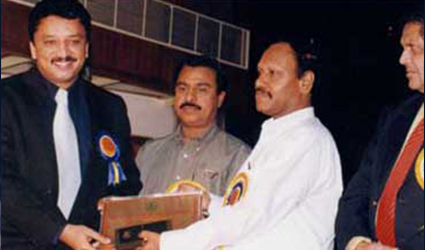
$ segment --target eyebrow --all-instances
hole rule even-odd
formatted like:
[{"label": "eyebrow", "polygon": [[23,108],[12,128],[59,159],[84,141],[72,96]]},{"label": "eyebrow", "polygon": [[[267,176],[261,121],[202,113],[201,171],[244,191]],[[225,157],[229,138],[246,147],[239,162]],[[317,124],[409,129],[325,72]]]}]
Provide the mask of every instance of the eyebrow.
[{"label": "eyebrow", "polygon": [[213,84],[212,83],[204,82],[200,82],[195,85],[197,86],[199,86],[204,87],[202,86],[212,87]]},{"label": "eyebrow", "polygon": [[[69,38],[85,38],[85,36],[81,34],[73,34],[65,37]],[[42,36],[44,38],[55,38],[58,36],[51,34],[47,34]]]},{"label": "eyebrow", "polygon": [[[198,82],[194,84],[197,86],[206,86],[211,87],[215,84],[207,82],[206,82]],[[181,81],[177,81],[175,85],[177,86],[180,85],[185,85],[185,86],[189,85],[188,83]]]}]

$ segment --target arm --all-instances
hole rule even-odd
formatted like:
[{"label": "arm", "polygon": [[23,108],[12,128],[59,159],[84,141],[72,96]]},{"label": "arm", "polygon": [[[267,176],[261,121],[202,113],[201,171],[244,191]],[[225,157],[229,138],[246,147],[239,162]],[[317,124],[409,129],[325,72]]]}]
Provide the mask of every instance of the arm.
[{"label": "arm", "polygon": [[[67,222],[57,207],[48,200],[48,195],[38,191],[27,182],[20,172],[23,168],[20,167],[21,164],[27,164],[24,151],[24,145],[16,138],[21,138],[16,123],[16,117],[12,116],[10,104],[14,103],[2,93],[1,104],[1,164],[2,168],[1,175],[2,207],[2,218],[9,224],[16,228],[30,239],[36,242],[42,248],[46,248],[55,242],[55,240]],[[31,163],[33,168],[38,168],[38,162]],[[43,230],[39,230],[42,224]]]},{"label": "arm", "polygon": [[[380,149],[379,148],[381,137],[386,135],[382,132],[377,134],[376,134],[367,147],[363,156],[359,169],[349,183],[339,203],[339,206],[336,223],[336,238],[338,249],[345,249],[349,246],[349,249],[355,249],[356,245],[361,242],[371,241],[374,237],[374,233],[370,231],[370,222],[372,218],[369,218],[370,214],[370,206],[373,206],[377,204],[372,204],[371,194],[373,186],[373,174],[377,166],[375,161]],[[388,111],[381,116],[381,118],[377,127],[382,131],[386,131],[385,125]]]}]

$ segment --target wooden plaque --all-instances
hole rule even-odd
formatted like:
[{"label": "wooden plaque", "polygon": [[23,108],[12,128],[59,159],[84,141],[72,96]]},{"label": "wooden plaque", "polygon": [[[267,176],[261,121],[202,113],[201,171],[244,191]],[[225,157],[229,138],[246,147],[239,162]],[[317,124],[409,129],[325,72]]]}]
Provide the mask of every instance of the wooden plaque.
[{"label": "wooden plaque", "polygon": [[100,233],[112,240],[112,245],[102,245],[98,248],[103,250],[110,249],[122,250],[133,249],[143,243],[137,236],[142,230],[146,230],[160,233],[164,231],[184,228],[188,226],[202,218],[201,206],[202,196],[200,192],[194,193],[184,193],[153,196],[137,197],[133,196],[129,197],[112,197],[104,198],[99,201],[99,206],[102,216],[101,220]]}]

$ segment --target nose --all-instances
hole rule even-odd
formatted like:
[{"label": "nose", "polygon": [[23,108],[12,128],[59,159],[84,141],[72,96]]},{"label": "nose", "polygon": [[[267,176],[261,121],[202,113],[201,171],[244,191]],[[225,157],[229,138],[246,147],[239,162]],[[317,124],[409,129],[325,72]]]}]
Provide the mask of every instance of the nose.
[{"label": "nose", "polygon": [[69,55],[69,46],[66,42],[62,41],[61,43],[60,41],[57,49],[58,56],[63,57],[63,58]]},{"label": "nose", "polygon": [[260,75],[259,75],[256,80],[255,83],[255,87],[259,87],[264,85],[264,80],[262,76]]},{"label": "nose", "polygon": [[197,92],[196,88],[189,88],[187,92],[186,93],[185,97],[186,101],[191,102],[192,102],[196,101],[197,97]]},{"label": "nose", "polygon": [[410,56],[409,57],[409,52],[407,50],[403,50],[403,51],[399,59],[399,63],[402,65],[406,65],[407,61]]}]

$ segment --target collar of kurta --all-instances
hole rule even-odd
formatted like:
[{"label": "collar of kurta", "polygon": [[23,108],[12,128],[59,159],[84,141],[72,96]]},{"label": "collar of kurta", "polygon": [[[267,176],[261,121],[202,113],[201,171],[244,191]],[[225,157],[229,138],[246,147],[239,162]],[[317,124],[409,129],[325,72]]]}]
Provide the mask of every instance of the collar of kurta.
[{"label": "collar of kurta", "polygon": [[262,126],[262,130],[261,134],[262,136],[267,135],[273,136],[282,131],[283,128],[288,127],[295,125],[302,124],[308,120],[312,120],[315,116],[314,109],[313,107],[308,107],[296,111],[284,116],[280,117],[276,119],[274,118],[270,118],[264,122]]}]

